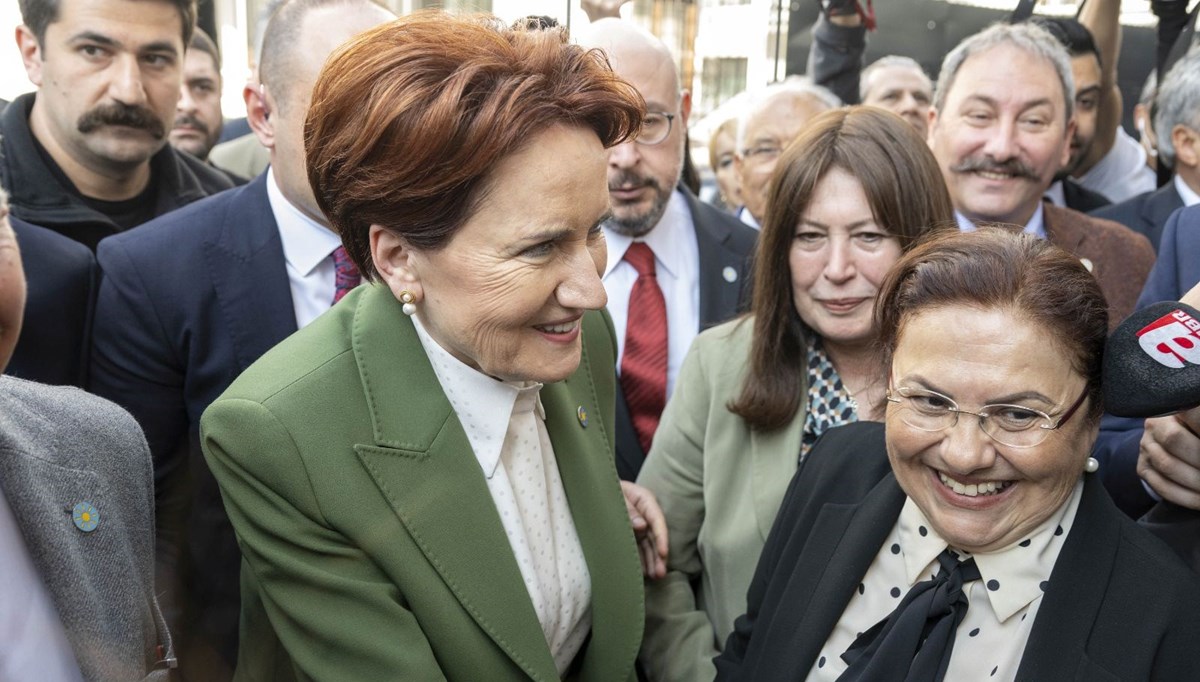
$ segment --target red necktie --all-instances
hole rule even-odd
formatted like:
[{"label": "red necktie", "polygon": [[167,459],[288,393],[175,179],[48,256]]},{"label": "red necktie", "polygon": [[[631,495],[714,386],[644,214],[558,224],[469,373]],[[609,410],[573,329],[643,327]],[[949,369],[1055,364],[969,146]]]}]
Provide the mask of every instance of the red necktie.
[{"label": "red necktie", "polygon": [[360,273],[343,246],[339,246],[332,254],[335,266],[335,292],[333,301],[334,305],[362,281]]},{"label": "red necktie", "polygon": [[626,252],[623,258],[637,270],[638,275],[630,294],[620,380],[638,440],[644,452],[648,452],[666,402],[668,346],[668,327],[665,300],[656,278],[655,257],[650,248],[641,242],[634,242]]}]

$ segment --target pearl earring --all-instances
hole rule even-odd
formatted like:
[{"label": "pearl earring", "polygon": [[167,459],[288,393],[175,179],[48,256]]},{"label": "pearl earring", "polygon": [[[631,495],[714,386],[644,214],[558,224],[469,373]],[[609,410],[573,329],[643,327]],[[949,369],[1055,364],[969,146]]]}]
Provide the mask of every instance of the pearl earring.
[{"label": "pearl earring", "polygon": [[409,290],[403,290],[400,294],[399,299],[402,303],[402,312],[410,317],[415,314],[417,310],[415,303],[415,296]]},{"label": "pearl earring", "polygon": [[1099,462],[1093,457],[1088,457],[1085,464],[1084,470],[1088,473],[1094,473],[1098,470],[1099,466]]}]

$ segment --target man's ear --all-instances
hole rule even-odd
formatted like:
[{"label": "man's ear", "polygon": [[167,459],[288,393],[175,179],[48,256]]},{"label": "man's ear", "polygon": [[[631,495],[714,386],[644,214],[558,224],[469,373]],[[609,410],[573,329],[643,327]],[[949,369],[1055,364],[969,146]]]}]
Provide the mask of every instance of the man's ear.
[{"label": "man's ear", "polygon": [[15,38],[30,82],[40,88],[42,84],[42,66],[43,58],[41,45],[31,30],[26,25],[19,25],[15,31]]},{"label": "man's ear", "polygon": [[413,295],[415,303],[419,303],[423,297],[420,275],[423,260],[420,253],[408,244],[404,238],[381,225],[374,224],[369,227],[368,236],[372,261],[382,280],[389,288],[399,301],[402,292],[407,291]]},{"label": "man's ear", "polygon": [[692,97],[690,91],[686,89],[681,91],[680,112],[680,125],[686,130],[692,107]]},{"label": "man's ear", "polygon": [[272,102],[268,97],[266,90],[266,86],[250,81],[243,87],[243,96],[247,113],[247,121],[252,131],[264,147],[270,150],[274,150],[274,124],[271,117],[273,111]]},{"label": "man's ear", "polygon": [[1175,150],[1176,168],[1177,172],[1180,162],[1192,168],[1200,167],[1200,132],[1182,124],[1177,124],[1170,131],[1173,149]]},{"label": "man's ear", "polygon": [[937,109],[931,106],[928,111],[927,132],[927,142],[932,148],[933,140],[933,134],[938,122],[939,115]]}]

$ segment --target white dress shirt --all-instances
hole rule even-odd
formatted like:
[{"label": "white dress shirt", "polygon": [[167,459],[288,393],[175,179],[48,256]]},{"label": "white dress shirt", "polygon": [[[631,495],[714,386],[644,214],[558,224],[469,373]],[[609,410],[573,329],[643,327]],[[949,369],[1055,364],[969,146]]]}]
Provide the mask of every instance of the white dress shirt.
[{"label": "white dress shirt", "polygon": [[648,233],[635,240],[605,227],[608,259],[602,280],[608,296],[608,308],[614,324],[618,345],[617,366],[619,371],[624,349],[630,293],[638,276],[635,268],[622,258],[633,241],[643,241],[655,254],[656,277],[665,300],[668,328],[667,397],[671,396],[681,364],[699,329],[699,248],[690,212],[681,194],[677,191],[672,194],[660,222]]},{"label": "white dress shirt", "polygon": [[[1045,240],[1046,236],[1044,220],[1044,208],[1040,200],[1034,213],[1023,229],[1025,233],[1034,235]],[[955,209],[955,217],[961,231],[966,232],[970,232],[976,230],[976,225],[968,218]]]},{"label": "white dress shirt", "polygon": [[1146,152],[1139,142],[1126,133],[1123,127],[1118,126],[1113,146],[1103,158],[1085,174],[1076,178],[1076,182],[1085,188],[1101,194],[1114,203],[1118,203],[1143,193],[1155,190],[1157,186],[1155,174],[1146,164]]},{"label": "white dress shirt", "polygon": [[294,309],[298,328],[304,327],[330,308],[335,294],[335,270],[332,254],[341,244],[340,236],[304,214],[286,199],[276,184],[272,169],[268,169],[267,186],[268,199],[280,233]]},{"label": "white dress shirt", "polygon": [[745,224],[757,230],[761,230],[761,226],[747,208],[744,206],[737,211],[737,217]]},{"label": "white dress shirt", "polygon": [[[982,578],[964,585],[970,607],[958,627],[945,680],[981,680],[1001,682],[1014,680],[1041,602],[1056,561],[1070,531],[1081,497],[1083,482],[1080,477],[1066,503],[1027,536],[1010,545],[993,552],[972,555],[951,547],[965,561],[973,556]],[[806,677],[811,682],[833,681],[848,668],[840,657],[860,634],[890,615],[915,583],[931,579],[940,568],[937,558],[948,546],[912,499],[907,499],[897,520]]]},{"label": "white dress shirt", "polygon": [[[0,492],[0,582],[0,680],[39,680],[49,682],[82,682],[82,677],[54,605],[38,574],[26,547],[15,516]],[[70,526],[68,514],[66,527]]]},{"label": "white dress shirt", "polygon": [[560,676],[566,672],[591,630],[590,576],[559,473],[556,457],[544,425],[545,414],[538,395],[543,384],[535,382],[501,382],[463,364],[431,338],[415,315],[412,322],[437,378],[457,416],[478,461]]},{"label": "white dress shirt", "polygon": [[1189,207],[1200,203],[1200,195],[1190,187],[1183,180],[1179,175],[1175,175],[1173,179],[1175,188],[1182,200],[1185,207]]}]

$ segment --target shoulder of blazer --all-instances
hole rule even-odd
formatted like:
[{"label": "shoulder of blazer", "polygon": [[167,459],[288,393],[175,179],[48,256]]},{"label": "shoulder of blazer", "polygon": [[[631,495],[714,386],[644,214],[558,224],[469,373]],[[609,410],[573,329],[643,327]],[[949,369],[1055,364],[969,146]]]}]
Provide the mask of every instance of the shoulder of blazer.
[{"label": "shoulder of blazer", "polygon": [[743,223],[735,217],[711,206],[701,201],[685,189],[680,189],[685,198],[697,234],[717,244],[734,253],[747,257],[752,255],[757,239],[757,231]]}]

